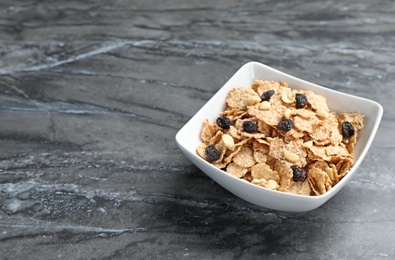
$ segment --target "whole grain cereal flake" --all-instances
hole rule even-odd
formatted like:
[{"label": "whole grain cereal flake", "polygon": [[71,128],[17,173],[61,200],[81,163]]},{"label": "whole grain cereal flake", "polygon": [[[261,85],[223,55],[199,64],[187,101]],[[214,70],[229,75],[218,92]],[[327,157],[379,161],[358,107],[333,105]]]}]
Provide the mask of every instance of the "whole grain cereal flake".
[{"label": "whole grain cereal flake", "polygon": [[285,191],[290,193],[302,195],[310,195],[312,191],[308,182],[309,181],[300,182],[296,182],[291,179],[288,186],[285,189]]},{"label": "whole grain cereal flake", "polygon": [[230,174],[235,177],[240,178],[244,176],[247,173],[248,169],[238,165],[235,163],[231,163],[227,166],[226,171],[226,172]]},{"label": "whole grain cereal flake", "polygon": [[252,167],[256,162],[253,156],[253,154],[252,150],[248,147],[244,146],[246,147],[242,147],[240,151],[233,157],[233,161],[238,165],[242,167]]},{"label": "whole grain cereal flake", "polygon": [[327,173],[321,169],[317,167],[314,166],[309,169],[308,180],[309,183],[311,188],[315,195],[321,195],[325,193],[332,188],[332,183]]},{"label": "whole grain cereal flake", "polygon": [[344,122],[346,121],[352,124],[354,128],[358,131],[362,129],[364,125],[363,122],[364,115],[358,112],[354,112],[350,113],[344,113],[339,115],[339,117],[338,117],[340,122]]},{"label": "whole grain cereal flake", "polygon": [[277,172],[272,170],[267,164],[263,163],[261,163],[254,165],[251,169],[251,175],[253,179],[261,179],[263,178],[267,180],[273,180],[277,182],[279,182],[280,178],[278,173]]},{"label": "whole grain cereal flake", "polygon": [[230,90],[226,98],[226,102],[229,107],[232,108],[243,109],[247,107],[248,106],[253,105],[259,103],[261,99],[260,98],[258,94],[256,92],[250,88],[245,87],[242,87],[238,88],[234,88]]},{"label": "whole grain cereal flake", "polygon": [[206,119],[203,124],[201,133],[200,137],[203,142],[208,145],[209,144],[212,137],[216,135],[219,129],[219,128],[215,123],[211,123],[208,119]]}]

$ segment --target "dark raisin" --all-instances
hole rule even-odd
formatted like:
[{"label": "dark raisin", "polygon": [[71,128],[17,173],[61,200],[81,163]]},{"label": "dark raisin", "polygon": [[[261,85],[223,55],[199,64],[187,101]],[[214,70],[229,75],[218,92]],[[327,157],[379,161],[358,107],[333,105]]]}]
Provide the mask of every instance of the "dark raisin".
[{"label": "dark raisin", "polygon": [[207,161],[212,162],[218,160],[220,158],[220,154],[218,150],[216,149],[214,145],[210,145],[206,147],[205,153]]},{"label": "dark raisin", "polygon": [[243,130],[248,133],[253,133],[257,132],[258,128],[257,124],[251,121],[246,121],[244,122],[243,123]]},{"label": "dark raisin", "polygon": [[350,122],[346,121],[342,123],[342,133],[343,137],[348,138],[354,135],[355,131],[354,127],[353,126]]},{"label": "dark raisin", "polygon": [[296,165],[292,165],[291,168],[293,172],[293,177],[292,177],[295,182],[303,182],[307,179],[307,175],[308,175],[306,171],[300,167]]},{"label": "dark raisin", "polygon": [[284,132],[287,132],[291,130],[293,126],[293,120],[289,119],[285,120],[283,120],[279,122],[278,127],[278,129]]},{"label": "dark raisin", "polygon": [[223,129],[229,129],[231,125],[231,123],[230,119],[225,116],[222,116],[218,117],[216,121],[217,125]]},{"label": "dark raisin", "polygon": [[267,90],[269,91],[265,91],[261,96],[261,100],[263,101],[267,101],[271,98],[270,97],[274,95],[275,91],[273,90]]},{"label": "dark raisin", "polygon": [[306,96],[302,94],[297,93],[295,96],[296,104],[296,108],[303,108],[306,104],[308,101],[307,96]]}]

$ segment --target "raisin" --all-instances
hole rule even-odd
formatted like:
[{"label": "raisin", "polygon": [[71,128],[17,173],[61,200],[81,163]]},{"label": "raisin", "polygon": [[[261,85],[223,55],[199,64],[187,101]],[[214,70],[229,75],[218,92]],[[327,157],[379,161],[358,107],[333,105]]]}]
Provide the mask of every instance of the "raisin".
[{"label": "raisin", "polygon": [[296,104],[296,108],[303,108],[306,104],[308,101],[307,96],[306,96],[302,94],[297,93],[295,96]]},{"label": "raisin", "polygon": [[287,132],[291,130],[293,126],[293,120],[289,119],[284,120],[280,121],[278,125],[278,129],[284,132]]},{"label": "raisin", "polygon": [[292,177],[295,182],[303,182],[307,179],[307,175],[308,175],[306,171],[299,166],[295,165],[294,164],[291,168],[293,172],[293,177]]},{"label": "raisin", "polygon": [[342,133],[343,137],[348,138],[354,135],[355,131],[354,127],[353,126],[350,122],[346,121],[342,123]]},{"label": "raisin", "polygon": [[216,121],[217,125],[223,129],[229,129],[231,125],[231,123],[230,119],[225,116],[222,116],[218,117]]},{"label": "raisin", "polygon": [[257,124],[251,121],[246,121],[244,122],[243,123],[243,130],[248,133],[253,133],[257,132],[258,128]]},{"label": "raisin", "polygon": [[220,154],[218,150],[216,149],[214,145],[210,145],[206,147],[205,153],[207,161],[212,162],[218,160],[220,158]]},{"label": "raisin", "polygon": [[269,91],[265,91],[261,96],[261,100],[263,101],[267,101],[271,98],[270,97],[274,95],[275,91],[273,90],[267,90]]}]

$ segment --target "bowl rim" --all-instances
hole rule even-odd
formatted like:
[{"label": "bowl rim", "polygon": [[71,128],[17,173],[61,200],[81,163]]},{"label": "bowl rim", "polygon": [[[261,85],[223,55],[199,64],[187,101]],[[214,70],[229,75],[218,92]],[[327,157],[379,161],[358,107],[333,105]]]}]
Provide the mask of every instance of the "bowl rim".
[{"label": "bowl rim", "polygon": [[[267,192],[277,194],[286,197],[301,198],[312,201],[319,201],[324,200],[324,202],[328,200],[343,188],[343,187],[354,174],[359,167],[370,148],[376,134],[383,115],[383,107],[377,102],[369,99],[346,93],[319,85],[294,76],[261,63],[254,61],[250,61],[241,66],[210,98],[181,128],[177,133],[175,137],[177,145],[181,148],[182,147],[189,152],[191,156],[198,159],[202,163],[214,171],[219,172],[224,176],[233,178],[238,181],[246,183],[256,188],[257,187]],[[319,92],[328,92],[337,95],[342,95],[348,98],[356,99],[362,102],[367,102],[374,106],[377,111],[377,115],[374,121],[373,126],[365,145],[362,150],[362,151],[357,160],[355,160],[353,165],[349,172],[335,185],[330,190],[323,194],[314,196],[308,195],[295,194],[286,192],[268,189],[231,175],[213,165],[197,155],[195,151],[191,151],[184,146],[181,135],[187,126],[193,122],[195,118],[203,112],[213,99],[224,92],[224,88],[236,77],[238,76],[239,72],[248,67],[253,72],[254,66],[263,69],[268,70],[275,73],[292,79],[301,83],[309,85],[320,90]],[[207,176],[207,173],[202,170]],[[197,166],[193,161],[192,163]],[[215,181],[217,184],[222,185]]]}]

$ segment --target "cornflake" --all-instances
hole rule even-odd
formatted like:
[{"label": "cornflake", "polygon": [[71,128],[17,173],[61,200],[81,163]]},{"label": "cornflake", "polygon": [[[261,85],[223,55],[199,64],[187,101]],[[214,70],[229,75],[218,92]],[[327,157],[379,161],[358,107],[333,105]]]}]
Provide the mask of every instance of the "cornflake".
[{"label": "cornflake", "polygon": [[[363,128],[363,114],[356,112],[344,113],[338,115],[330,110],[324,97],[313,92],[290,88],[286,82],[255,80],[250,87],[241,87],[231,89],[226,97],[224,110],[217,116],[222,117],[220,121],[232,122],[229,127],[218,126],[216,121],[212,122],[206,119],[203,123],[200,137],[202,142],[196,149],[196,153],[206,161],[206,150],[215,147],[219,154],[219,159],[210,163],[231,175],[268,189],[302,195],[316,196],[326,193],[346,175],[353,165],[353,154],[359,131]],[[343,122],[350,123],[355,130],[354,135],[344,137],[341,132]],[[294,175],[292,167],[300,167],[307,172],[306,180],[299,181]],[[288,120],[292,129],[279,129],[279,122]],[[253,132],[243,127],[244,122],[250,122],[256,125]],[[302,97],[303,105],[299,104]]]}]

